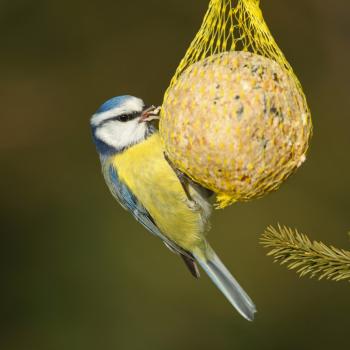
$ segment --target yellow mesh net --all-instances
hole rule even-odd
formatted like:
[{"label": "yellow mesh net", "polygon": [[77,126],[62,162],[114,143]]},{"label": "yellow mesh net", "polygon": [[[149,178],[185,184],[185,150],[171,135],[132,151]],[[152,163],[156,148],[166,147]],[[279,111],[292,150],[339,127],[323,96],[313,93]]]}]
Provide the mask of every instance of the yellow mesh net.
[{"label": "yellow mesh net", "polygon": [[211,0],[202,25],[181,62],[165,94],[161,114],[160,131],[167,155],[173,164],[195,181],[217,193],[217,207],[224,207],[234,202],[247,200],[259,197],[275,189],[303,163],[312,131],[311,117],[302,88],[291,67],[273,38],[264,20],[257,0]]}]

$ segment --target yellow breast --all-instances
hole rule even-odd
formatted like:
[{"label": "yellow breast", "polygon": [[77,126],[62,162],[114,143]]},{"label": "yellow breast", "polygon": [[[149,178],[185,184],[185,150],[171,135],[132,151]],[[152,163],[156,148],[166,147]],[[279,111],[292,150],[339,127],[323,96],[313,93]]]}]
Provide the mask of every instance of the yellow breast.
[{"label": "yellow breast", "polygon": [[200,213],[190,209],[187,204],[187,198],[179,181],[176,175],[164,157],[162,144],[157,133],[149,137],[144,141],[131,147],[122,153],[114,156],[112,162],[117,170],[120,180],[124,182],[148,211],[159,228],[161,232],[186,250],[190,250],[200,242],[202,235],[200,222],[201,218]]}]

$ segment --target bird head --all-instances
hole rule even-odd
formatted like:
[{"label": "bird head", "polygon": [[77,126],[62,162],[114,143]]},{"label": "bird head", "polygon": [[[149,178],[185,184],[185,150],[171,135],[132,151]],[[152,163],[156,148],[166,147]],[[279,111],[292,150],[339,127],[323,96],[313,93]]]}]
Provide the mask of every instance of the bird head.
[{"label": "bird head", "polygon": [[156,107],[146,107],[143,101],[139,98],[127,95],[111,98],[102,104],[91,118],[90,123],[94,140],[98,151],[102,154],[109,154],[121,151],[144,140],[149,130],[148,122],[156,117],[151,113]]}]

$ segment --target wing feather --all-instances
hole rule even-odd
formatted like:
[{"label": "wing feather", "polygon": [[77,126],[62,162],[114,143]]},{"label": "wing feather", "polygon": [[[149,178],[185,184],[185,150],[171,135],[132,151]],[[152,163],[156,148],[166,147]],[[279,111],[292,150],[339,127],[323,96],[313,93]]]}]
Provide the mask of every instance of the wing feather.
[{"label": "wing feather", "polygon": [[168,246],[170,246],[174,251],[191,259],[193,259],[193,255],[180,247],[174,242],[162,234],[151,216],[147,210],[125,184],[120,181],[117,171],[112,164],[108,164],[105,166],[103,166],[103,172],[107,183],[110,190],[112,194],[117,200],[123,208],[130,212],[138,222],[142,224],[149,232],[158,237]]}]

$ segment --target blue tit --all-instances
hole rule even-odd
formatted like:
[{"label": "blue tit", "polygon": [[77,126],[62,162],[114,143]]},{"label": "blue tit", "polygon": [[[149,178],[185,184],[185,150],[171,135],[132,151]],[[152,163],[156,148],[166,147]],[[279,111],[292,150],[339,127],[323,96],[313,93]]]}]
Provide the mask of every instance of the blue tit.
[{"label": "blue tit", "polygon": [[148,231],[162,240],[167,247],[181,257],[193,275],[199,277],[198,263],[228,300],[246,320],[253,320],[256,309],[253,302],[224,265],[207,242],[205,235],[209,228],[209,218],[211,211],[211,205],[209,201],[210,191],[203,188],[175,169],[165,155],[161,140],[157,129],[150,121],[155,118],[151,108],[146,108],[144,103],[141,99],[131,96],[121,96],[113,98],[102,104],[90,120],[93,139],[99,155],[105,180],[111,193],[124,209],[128,210]]}]

